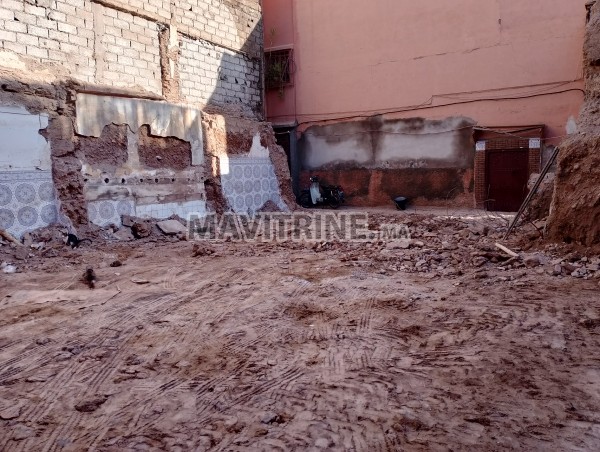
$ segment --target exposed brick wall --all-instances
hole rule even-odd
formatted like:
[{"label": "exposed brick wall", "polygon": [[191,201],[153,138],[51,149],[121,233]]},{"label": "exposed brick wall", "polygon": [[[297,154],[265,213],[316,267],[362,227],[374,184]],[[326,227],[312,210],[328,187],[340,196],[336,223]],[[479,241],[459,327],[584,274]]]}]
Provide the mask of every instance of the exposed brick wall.
[{"label": "exposed brick wall", "polygon": [[94,82],[95,64],[93,48],[94,39],[92,5],[88,0],[40,0],[36,1],[18,0],[1,0],[0,5],[0,49],[8,50],[37,62],[56,66],[76,78],[86,82]]},{"label": "exposed brick wall", "polygon": [[194,103],[209,103],[222,106],[232,105],[250,114],[253,109],[258,109],[261,100],[260,79],[259,75],[260,67],[258,62],[228,50],[217,47],[205,41],[182,38],[181,43],[180,67],[181,87],[182,97]]},{"label": "exposed brick wall", "polygon": [[161,93],[162,89],[160,66],[160,57],[158,36],[158,25],[145,19],[123,12],[108,8],[102,8],[104,15],[101,19],[104,25],[104,32],[101,37],[101,42],[104,48],[104,68],[99,81],[112,85],[118,86],[137,85],[156,93]]},{"label": "exposed brick wall", "polygon": [[209,41],[236,50],[240,50],[253,56],[259,56],[262,48],[261,12],[257,1],[238,1],[216,0],[211,1],[201,0],[181,0],[177,2],[176,16],[182,32],[189,33],[193,37]]},{"label": "exposed brick wall", "polygon": [[477,151],[475,155],[474,168],[474,184],[475,204],[475,208],[485,208],[485,201],[487,197],[486,182],[486,166],[485,151]]},{"label": "exposed brick wall", "polygon": [[[138,89],[165,96],[166,100],[231,108],[248,116],[260,115],[262,99],[261,68],[262,44],[260,0],[0,0],[0,50],[12,52],[27,60],[47,66],[59,78],[71,77],[86,83]],[[175,57],[178,44],[181,58]]]},{"label": "exposed brick wall", "polygon": [[541,149],[529,149],[529,155],[528,153],[529,161],[529,175],[536,173],[540,173],[541,169]]},{"label": "exposed brick wall", "polygon": [[147,14],[156,16],[166,22],[170,21],[171,15],[171,0],[117,0],[110,3],[119,4],[128,9],[134,11],[143,12]]}]

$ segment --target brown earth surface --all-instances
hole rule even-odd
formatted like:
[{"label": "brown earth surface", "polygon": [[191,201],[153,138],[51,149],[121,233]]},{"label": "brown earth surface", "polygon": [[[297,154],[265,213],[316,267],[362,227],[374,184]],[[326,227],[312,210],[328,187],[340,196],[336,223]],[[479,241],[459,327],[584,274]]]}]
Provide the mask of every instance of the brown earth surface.
[{"label": "brown earth surface", "polygon": [[[503,218],[455,219],[400,215],[374,215],[372,225],[405,222],[410,226],[414,240],[370,243],[257,243],[219,242],[198,244],[174,239],[95,243],[44,258],[36,250],[25,259],[12,262],[24,272],[0,275],[0,451],[97,450],[342,450],[346,451],[421,450],[595,450],[600,442],[600,310],[598,256],[544,244],[522,235],[506,243],[524,257],[510,262],[493,246],[507,226]],[[80,279],[87,266],[93,266],[98,281],[92,291]],[[522,249],[534,247],[533,257]]]}]

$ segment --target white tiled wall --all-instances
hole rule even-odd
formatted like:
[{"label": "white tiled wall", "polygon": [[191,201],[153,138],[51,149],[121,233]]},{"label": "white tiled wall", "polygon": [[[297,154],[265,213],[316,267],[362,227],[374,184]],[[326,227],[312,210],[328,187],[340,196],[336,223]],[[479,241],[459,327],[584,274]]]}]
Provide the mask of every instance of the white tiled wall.
[{"label": "white tiled wall", "polygon": [[221,178],[223,193],[235,213],[252,215],[266,203],[269,199],[283,211],[289,210],[280,197],[279,185],[270,157],[229,157],[229,170],[227,174],[222,174]]},{"label": "white tiled wall", "polygon": [[64,218],[59,218],[59,204],[56,195],[51,173],[50,171],[12,171],[8,172],[0,172],[0,227],[16,237],[20,237],[27,232],[56,223],[67,224]]},{"label": "white tiled wall", "polygon": [[146,218],[163,219],[168,218],[173,215],[177,215],[186,220],[189,214],[199,214],[201,217],[206,215],[206,201],[191,201],[189,202],[142,205],[137,205],[135,209],[136,216],[142,218]]}]

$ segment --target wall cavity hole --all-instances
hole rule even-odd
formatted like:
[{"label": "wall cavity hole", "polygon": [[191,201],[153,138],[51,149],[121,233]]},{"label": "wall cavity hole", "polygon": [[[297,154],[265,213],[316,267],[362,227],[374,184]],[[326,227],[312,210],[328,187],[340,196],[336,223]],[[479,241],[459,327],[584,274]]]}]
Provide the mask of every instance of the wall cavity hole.
[{"label": "wall cavity hole", "polygon": [[105,178],[104,181],[107,185],[108,184],[110,180],[108,179],[110,178]]},{"label": "wall cavity hole", "polygon": [[171,181],[174,182],[175,182],[175,178],[172,178]]},{"label": "wall cavity hole", "polygon": [[121,180],[122,185],[123,184],[127,183],[126,182],[126,181],[123,177]]},{"label": "wall cavity hole", "polygon": [[155,180],[155,183],[159,183],[159,179],[157,177]]},{"label": "wall cavity hole", "polygon": [[144,181],[144,179],[142,178],[140,178],[140,183],[143,183]]}]

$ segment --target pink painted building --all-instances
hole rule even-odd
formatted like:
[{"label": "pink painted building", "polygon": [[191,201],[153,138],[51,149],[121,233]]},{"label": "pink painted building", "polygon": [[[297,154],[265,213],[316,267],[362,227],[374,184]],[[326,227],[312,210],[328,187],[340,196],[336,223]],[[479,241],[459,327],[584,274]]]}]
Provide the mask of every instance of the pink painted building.
[{"label": "pink painted building", "polygon": [[408,196],[417,204],[438,204],[441,199],[449,199],[456,205],[471,205],[501,210],[513,210],[526,195],[526,180],[531,173],[538,172],[550,150],[573,128],[583,99],[582,56],[587,0],[457,0],[450,2],[392,0],[263,0],[267,93],[267,117],[281,133],[282,143],[291,148],[290,160],[296,187],[304,184],[308,174],[320,174],[328,183],[340,183],[347,191],[351,205],[385,205],[394,196]]}]

